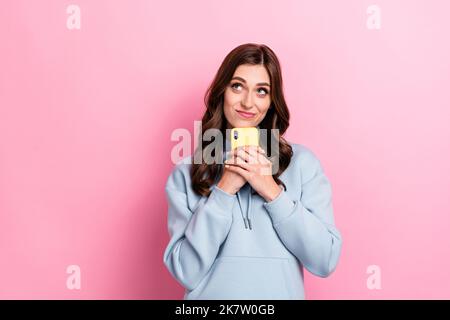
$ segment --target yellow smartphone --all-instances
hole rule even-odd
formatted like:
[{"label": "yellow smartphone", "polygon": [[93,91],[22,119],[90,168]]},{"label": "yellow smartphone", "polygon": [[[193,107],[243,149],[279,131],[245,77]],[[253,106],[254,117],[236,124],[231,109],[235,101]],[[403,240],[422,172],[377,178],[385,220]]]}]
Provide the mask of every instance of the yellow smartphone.
[{"label": "yellow smartphone", "polygon": [[243,127],[239,128],[233,128],[231,131],[231,148],[232,150],[238,147],[251,145],[255,146],[259,146],[259,133],[257,128],[255,127]]}]

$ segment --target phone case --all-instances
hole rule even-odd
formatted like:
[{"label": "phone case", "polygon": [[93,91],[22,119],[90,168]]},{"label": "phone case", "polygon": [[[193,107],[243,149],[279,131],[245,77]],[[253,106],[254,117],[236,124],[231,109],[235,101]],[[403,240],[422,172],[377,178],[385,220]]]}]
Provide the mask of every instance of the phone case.
[{"label": "phone case", "polygon": [[251,145],[258,146],[259,144],[259,133],[257,128],[255,127],[244,127],[240,128],[233,128],[231,131],[231,148],[234,149],[241,146]]}]

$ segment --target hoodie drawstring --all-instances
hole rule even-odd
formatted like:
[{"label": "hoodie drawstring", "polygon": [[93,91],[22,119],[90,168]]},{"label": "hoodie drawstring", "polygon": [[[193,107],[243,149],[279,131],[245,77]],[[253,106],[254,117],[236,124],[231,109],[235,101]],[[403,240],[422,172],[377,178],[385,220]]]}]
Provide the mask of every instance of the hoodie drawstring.
[{"label": "hoodie drawstring", "polygon": [[238,190],[237,195],[238,203],[240,208],[242,219],[243,217],[244,224],[246,229],[248,229],[252,230],[251,220],[249,217],[249,213],[251,212],[252,196],[252,189],[250,185],[250,189],[248,197],[248,205],[246,215],[246,217],[244,217],[244,215],[241,202],[241,197]]},{"label": "hoodie drawstring", "polygon": [[[250,185],[250,191],[248,197],[248,204],[246,216],[245,218],[244,215],[242,208],[240,192],[239,190],[237,193],[237,197],[241,213],[244,223],[246,229],[248,229],[252,230],[252,226],[250,216],[249,218],[249,213],[251,213],[252,197],[252,188]],[[223,152],[223,160],[224,160],[228,159],[226,150],[230,150],[230,142],[228,138],[227,137],[226,144],[226,148]],[[222,169],[223,171],[223,166]]]}]

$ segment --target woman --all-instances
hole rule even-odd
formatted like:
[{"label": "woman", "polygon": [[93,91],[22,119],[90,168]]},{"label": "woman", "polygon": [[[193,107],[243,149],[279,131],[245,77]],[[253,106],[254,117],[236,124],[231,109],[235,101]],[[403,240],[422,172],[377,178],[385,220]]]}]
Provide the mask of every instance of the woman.
[{"label": "woman", "polygon": [[[231,51],[224,60],[205,96],[206,111],[202,119],[202,133],[211,128],[219,129],[226,138],[226,130],[235,127],[255,127],[268,130],[278,129],[278,152],[274,152],[279,162],[278,169],[274,174],[262,174],[261,167],[271,167],[273,162],[268,157],[274,147],[271,143],[266,150],[260,146],[240,147],[228,153],[228,160],[224,163],[197,163],[189,156],[176,165],[167,180],[166,191],[168,202],[168,228],[171,239],[164,253],[164,263],[172,275],[186,290],[184,299],[304,299],[303,268],[320,277],[326,277],[335,270],[341,251],[341,236],[334,224],[331,187],[319,161],[311,151],[302,145],[289,143],[282,137],[289,125],[289,113],[283,94],[281,68],[275,53],[265,45],[244,44]],[[202,140],[197,152],[202,152],[209,143]],[[229,139],[224,139],[227,150]]]}]

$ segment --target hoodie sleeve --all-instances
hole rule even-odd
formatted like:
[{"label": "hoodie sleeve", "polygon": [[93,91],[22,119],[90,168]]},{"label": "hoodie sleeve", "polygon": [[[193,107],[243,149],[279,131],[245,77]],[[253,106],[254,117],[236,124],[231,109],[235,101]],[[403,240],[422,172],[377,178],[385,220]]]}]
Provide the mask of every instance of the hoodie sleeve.
[{"label": "hoodie sleeve", "polygon": [[164,253],[164,263],[174,278],[188,290],[193,290],[207,273],[217,256],[219,248],[226,238],[231,227],[232,221],[232,207],[236,198],[217,187],[213,187],[209,196],[204,202],[202,198],[194,211],[190,211],[188,204],[186,189],[189,188],[183,176],[177,169],[168,178],[165,189],[168,202],[168,229],[170,237],[169,243]]},{"label": "hoodie sleeve", "polygon": [[292,252],[308,271],[320,277],[327,277],[335,270],[340,254],[342,242],[341,236],[334,224],[332,201],[332,190],[329,181],[325,175],[319,160],[314,157],[308,156],[306,166],[313,169],[308,171],[308,176],[302,186],[302,191],[300,201],[292,200],[285,189],[272,201],[263,203],[271,218],[274,228],[287,249]]}]

